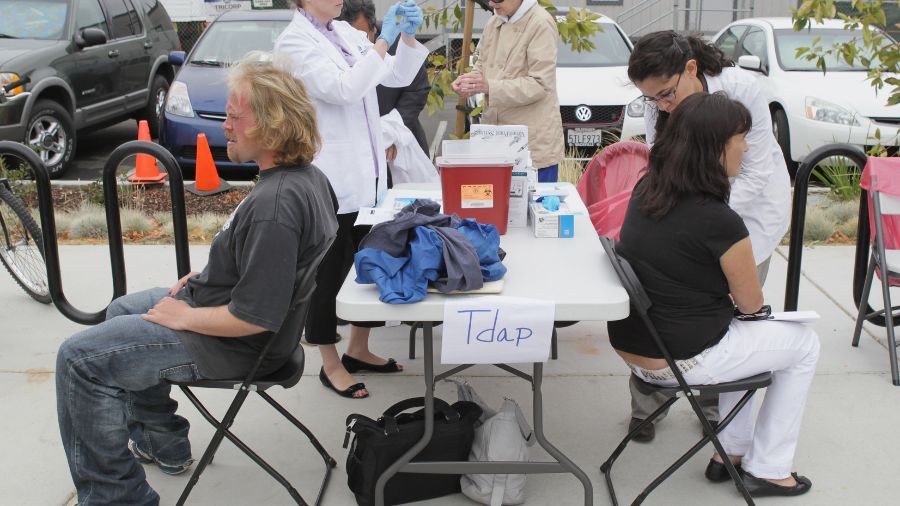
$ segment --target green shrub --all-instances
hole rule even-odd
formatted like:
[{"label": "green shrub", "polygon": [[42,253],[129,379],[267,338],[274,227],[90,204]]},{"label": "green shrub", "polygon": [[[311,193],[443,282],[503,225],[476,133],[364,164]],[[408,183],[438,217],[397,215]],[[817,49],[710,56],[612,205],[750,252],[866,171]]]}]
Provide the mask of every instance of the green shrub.
[{"label": "green shrub", "polygon": [[845,235],[851,239],[857,239],[858,223],[858,218],[859,217],[855,216],[850,219],[840,223],[837,226],[837,230]]},{"label": "green shrub", "polygon": [[90,238],[99,239],[107,237],[107,232],[105,210],[98,205],[84,202],[74,214],[71,224],[68,230],[70,237],[74,239],[88,239]]},{"label": "green shrub", "polygon": [[134,209],[126,208],[120,211],[120,220],[123,234],[124,233],[142,232],[141,233],[150,231],[153,227],[149,219],[143,215],[140,211]]},{"label": "green shrub", "polygon": [[229,216],[220,214],[210,213],[202,213],[196,217],[200,231],[202,235],[211,238],[219,232]]},{"label": "green shrub", "polygon": [[861,171],[857,166],[844,157],[833,157],[823,161],[812,171],[812,175],[830,189],[832,196],[839,200],[850,200],[854,199],[858,200],[861,190],[859,184],[861,176]]},{"label": "green shrub", "polygon": [[828,212],[837,223],[842,223],[854,218],[858,217],[859,207],[858,201],[847,200],[845,201],[837,201],[830,204],[827,207]]},{"label": "green shrub", "polygon": [[830,238],[834,234],[836,222],[824,209],[816,207],[811,209],[807,214],[805,222],[804,233],[804,241],[824,241]]}]

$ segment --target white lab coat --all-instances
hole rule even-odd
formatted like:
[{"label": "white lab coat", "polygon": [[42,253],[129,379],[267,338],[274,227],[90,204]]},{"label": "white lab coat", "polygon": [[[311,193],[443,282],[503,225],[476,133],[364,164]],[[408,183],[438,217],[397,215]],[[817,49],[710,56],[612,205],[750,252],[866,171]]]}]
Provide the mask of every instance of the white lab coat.
[{"label": "white lab coat", "polygon": [[396,156],[394,160],[387,162],[391,171],[392,179],[394,185],[406,183],[440,183],[440,177],[434,165],[429,158],[422,150],[415,137],[405,124],[397,109],[392,109],[389,113],[381,117],[383,140],[385,146],[393,145],[396,149]]},{"label": "white lab coat", "polygon": [[[758,265],[771,256],[789,227],[791,192],[789,177],[782,152],[774,136],[768,103],[757,85],[755,76],[751,72],[735,67],[725,67],[719,76],[705,76],[709,93],[723,91],[731,98],[743,104],[752,114],[752,126],[746,137],[748,149],[743,158],[740,174],[732,180],[729,206],[741,216],[749,232],[755,261]],[[656,111],[648,108],[644,116],[647,143],[652,146],[655,137]]]},{"label": "white lab coat", "polygon": [[[387,189],[385,150],[382,140],[376,86],[401,87],[409,85],[421,67],[429,51],[419,43],[411,48],[401,41],[396,56],[388,55],[383,59],[375,52],[365,34],[343,21],[332,21],[332,27],[357,59],[351,68],[335,46],[318,31],[302,13],[295,11],[292,21],[275,42],[275,52],[289,56],[294,63],[293,73],[305,86],[316,107],[318,128],[324,145],[312,162],[327,175],[339,202],[339,214],[356,212],[361,206],[375,206],[377,194]],[[370,146],[370,131],[377,146]]]}]

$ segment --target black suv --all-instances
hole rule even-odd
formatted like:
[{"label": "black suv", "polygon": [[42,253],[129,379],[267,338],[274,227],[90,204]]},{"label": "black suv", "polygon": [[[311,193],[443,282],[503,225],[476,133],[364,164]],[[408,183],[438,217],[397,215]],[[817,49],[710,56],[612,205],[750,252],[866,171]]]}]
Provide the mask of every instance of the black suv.
[{"label": "black suv", "polygon": [[174,27],[160,0],[0,0],[0,87],[19,82],[25,83],[6,92],[5,97],[0,97],[0,139],[23,142],[38,151],[52,177],[61,177],[73,158],[76,142],[76,131],[106,126],[132,117],[148,120],[152,136],[157,136],[161,110],[175,72],[168,62],[168,52],[181,49]]}]

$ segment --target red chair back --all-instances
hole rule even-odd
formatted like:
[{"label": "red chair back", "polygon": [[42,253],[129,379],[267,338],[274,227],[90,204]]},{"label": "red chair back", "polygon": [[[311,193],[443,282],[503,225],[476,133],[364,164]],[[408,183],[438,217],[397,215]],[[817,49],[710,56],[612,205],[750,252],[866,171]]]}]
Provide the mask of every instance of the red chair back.
[{"label": "red chair back", "polygon": [[592,158],[576,187],[588,210],[590,218],[598,235],[618,239],[620,229],[623,222],[632,190],[639,179],[645,174],[649,155],[649,150],[646,144],[634,141],[622,141],[606,147]]}]

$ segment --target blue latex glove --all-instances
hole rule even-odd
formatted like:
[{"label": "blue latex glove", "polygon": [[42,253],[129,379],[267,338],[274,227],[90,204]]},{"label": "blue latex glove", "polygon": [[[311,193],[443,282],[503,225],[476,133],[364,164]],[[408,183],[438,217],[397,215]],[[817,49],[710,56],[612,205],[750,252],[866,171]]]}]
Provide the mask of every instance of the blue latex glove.
[{"label": "blue latex glove", "polygon": [[403,16],[400,26],[400,30],[404,33],[410,36],[414,36],[422,23],[424,18],[422,9],[416,4],[415,0],[407,0],[403,3],[399,4],[397,14]]},{"label": "blue latex glove", "polygon": [[392,46],[400,34],[400,25],[397,20],[399,4],[395,4],[389,8],[383,19],[381,32],[378,39],[383,39],[387,43],[388,47]]}]

